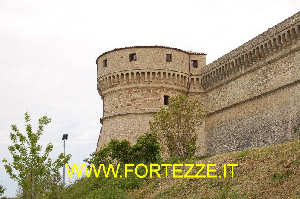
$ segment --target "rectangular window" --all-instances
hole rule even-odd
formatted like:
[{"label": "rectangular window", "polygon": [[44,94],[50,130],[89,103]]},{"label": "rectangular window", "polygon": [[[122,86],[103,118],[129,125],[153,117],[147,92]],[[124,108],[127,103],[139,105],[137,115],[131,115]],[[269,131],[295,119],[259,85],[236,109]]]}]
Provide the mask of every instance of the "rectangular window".
[{"label": "rectangular window", "polygon": [[164,105],[168,105],[169,100],[169,96],[165,95],[164,96]]},{"label": "rectangular window", "polygon": [[137,60],[136,55],[136,53],[133,53],[129,54],[129,60],[130,62],[135,61]]},{"label": "rectangular window", "polygon": [[166,60],[167,62],[171,62],[172,60],[172,54],[166,54]]},{"label": "rectangular window", "polygon": [[103,62],[103,67],[107,67],[107,59],[104,59]]},{"label": "rectangular window", "polygon": [[195,68],[199,67],[198,66],[198,60],[192,60],[192,66]]}]

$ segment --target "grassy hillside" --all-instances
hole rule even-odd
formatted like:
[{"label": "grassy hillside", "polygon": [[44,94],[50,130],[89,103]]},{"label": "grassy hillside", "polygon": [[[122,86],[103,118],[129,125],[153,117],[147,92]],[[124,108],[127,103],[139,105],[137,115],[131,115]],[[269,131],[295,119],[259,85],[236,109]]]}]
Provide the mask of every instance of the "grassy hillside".
[{"label": "grassy hillside", "polygon": [[214,163],[222,170],[223,163],[238,163],[239,167],[235,169],[234,178],[218,179],[175,179],[171,178],[147,180],[141,188],[129,194],[133,198],[217,198],[228,198],[232,199],[237,198],[261,198],[272,199],[276,198],[280,199],[287,198],[300,198],[300,140],[272,146],[259,148],[237,152],[218,155],[193,162],[202,163]]},{"label": "grassy hillside", "polygon": [[146,198],[194,198],[213,199],[262,198],[271,199],[300,198],[300,139],[295,141],[273,146],[258,148],[237,152],[218,155],[201,159],[187,160],[183,161],[177,160],[176,163],[194,163],[217,164],[217,175],[223,175],[223,165],[231,163],[239,164],[239,167],[234,169],[234,178],[228,177],[225,179],[221,178],[207,179],[175,179],[170,176],[169,178],[155,178],[143,180],[129,179],[108,180],[104,181],[99,179],[94,181],[83,179],[68,189],[65,198]]}]

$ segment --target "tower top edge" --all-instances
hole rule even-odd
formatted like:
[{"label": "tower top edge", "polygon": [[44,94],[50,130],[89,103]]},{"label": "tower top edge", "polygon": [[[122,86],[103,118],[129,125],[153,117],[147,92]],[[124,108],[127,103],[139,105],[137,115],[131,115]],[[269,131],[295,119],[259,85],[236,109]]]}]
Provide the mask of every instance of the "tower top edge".
[{"label": "tower top edge", "polygon": [[126,49],[139,48],[159,48],[175,50],[181,52],[192,55],[207,55],[206,53],[198,52],[188,51],[177,48],[165,46],[153,45],[155,46],[131,46],[119,48],[117,48],[107,51],[103,53],[99,56],[98,57],[96,60],[96,65],[98,61],[100,57],[101,57],[109,53],[117,51]]}]

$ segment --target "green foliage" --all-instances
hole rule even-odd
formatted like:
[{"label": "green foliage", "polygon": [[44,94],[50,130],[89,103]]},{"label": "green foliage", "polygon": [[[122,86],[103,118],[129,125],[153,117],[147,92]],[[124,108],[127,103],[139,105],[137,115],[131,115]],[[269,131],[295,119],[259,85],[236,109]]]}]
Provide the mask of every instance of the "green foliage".
[{"label": "green foliage", "polygon": [[8,147],[13,159],[11,163],[4,159],[2,160],[6,171],[11,178],[17,182],[21,189],[21,194],[23,198],[29,198],[33,199],[38,198],[57,198],[56,194],[58,194],[63,187],[59,184],[61,179],[60,177],[59,170],[70,160],[71,155],[67,155],[65,158],[62,152],[54,162],[49,156],[54,146],[50,143],[46,146],[44,153],[42,150],[42,146],[38,142],[44,130],[44,127],[50,123],[51,119],[46,116],[40,117],[38,128],[36,132],[33,131],[29,114],[25,112],[26,134],[24,134],[18,129],[16,125],[11,125],[12,131],[10,134],[10,138],[13,144]]},{"label": "green foliage", "polygon": [[160,161],[160,147],[156,136],[150,133],[146,133],[138,138],[136,144],[132,146],[130,144],[127,140],[120,141],[115,139],[110,141],[107,145],[103,147],[98,151],[90,155],[90,158],[84,160],[89,164],[93,164],[97,167],[99,164],[120,163],[126,164],[127,163],[152,163]]},{"label": "green foliage", "polygon": [[154,121],[150,122],[150,132],[154,134],[158,137],[162,151],[166,153],[171,157],[180,157],[187,158],[192,156],[195,154],[196,146],[196,128],[200,126],[203,121],[205,116],[205,112],[202,105],[198,100],[194,99],[189,99],[185,96],[181,96],[171,97],[170,100],[169,105],[160,109],[154,117]]},{"label": "green foliage", "polygon": [[1,197],[4,193],[5,189],[1,184],[0,186],[0,195]]},{"label": "green foliage", "polygon": [[112,140],[109,144],[108,148],[112,149],[111,150],[110,156],[112,160],[116,160],[117,162],[126,163],[130,162],[130,152],[131,148],[130,143],[126,140],[118,141],[120,140]]},{"label": "green foliage", "polygon": [[[156,163],[160,161],[160,147],[156,136],[150,133],[146,133],[138,138],[136,144],[132,145],[126,140],[118,141],[120,140],[112,140],[98,151],[90,155],[90,158],[83,160],[90,165],[93,164],[97,167],[101,164],[113,164],[120,163],[121,165],[118,174],[125,177],[123,164],[130,163]],[[105,178],[102,173],[99,178],[95,178],[95,176],[80,179],[66,190],[63,198],[67,199],[80,198],[112,198],[110,199],[117,198],[128,198],[126,191],[138,188],[143,183],[145,179],[138,178],[134,173],[128,173],[127,178],[114,178],[111,176]],[[144,172],[139,170],[139,174]]]},{"label": "green foliage", "polygon": [[128,158],[128,154],[130,149],[130,145],[128,141],[127,140],[123,140],[121,141],[113,139],[107,145],[103,147],[98,151],[94,152],[95,153],[90,154],[90,158],[85,159],[84,161],[91,165],[92,164],[94,164],[96,166],[100,164],[104,164],[106,165],[111,163],[116,160],[119,162],[127,162]]},{"label": "green foliage", "polygon": [[136,144],[132,146],[131,150],[130,151],[131,162],[140,163],[152,163],[159,162],[161,158],[160,155],[160,146],[157,138],[154,134],[148,133],[146,133],[138,138]]}]

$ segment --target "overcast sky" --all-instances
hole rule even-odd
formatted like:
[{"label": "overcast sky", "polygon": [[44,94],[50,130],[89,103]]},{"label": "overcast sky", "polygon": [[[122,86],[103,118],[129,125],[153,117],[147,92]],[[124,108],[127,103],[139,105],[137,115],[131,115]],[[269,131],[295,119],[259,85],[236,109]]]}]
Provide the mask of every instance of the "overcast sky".
[{"label": "overcast sky", "polygon": [[[46,115],[53,119],[41,140],[43,144],[51,142],[55,145],[52,157],[63,151],[61,138],[63,133],[68,133],[67,152],[72,154],[71,163],[81,164],[83,159],[95,151],[100,127],[99,119],[102,114],[102,103],[96,88],[96,67],[95,60],[101,53],[114,48],[137,45],[161,45],[207,53],[207,64],[299,11],[300,5],[300,0],[261,0],[237,1],[191,0],[181,1],[171,0],[149,1],[137,0],[119,1],[109,0],[105,1],[93,0],[78,1],[74,0],[0,0],[0,97],[0,159],[11,157],[7,149],[9,142],[10,125],[15,124],[23,130],[24,124],[24,114],[27,110],[32,116],[32,121],[36,126],[38,117]],[[0,184],[7,188],[6,196],[15,196],[16,184],[5,173],[2,163],[0,163]]]}]

